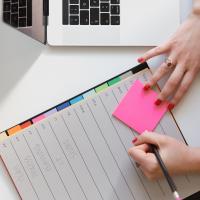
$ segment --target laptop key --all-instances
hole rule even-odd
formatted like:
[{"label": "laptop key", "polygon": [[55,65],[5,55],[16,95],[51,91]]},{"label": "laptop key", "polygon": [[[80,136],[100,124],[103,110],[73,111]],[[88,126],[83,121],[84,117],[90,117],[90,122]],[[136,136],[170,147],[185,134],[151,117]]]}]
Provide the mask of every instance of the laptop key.
[{"label": "laptop key", "polygon": [[11,25],[15,27],[18,27],[18,14],[11,14]]},{"label": "laptop key", "polygon": [[120,0],[111,0],[111,4],[120,4]]},{"label": "laptop key", "polygon": [[79,0],[70,0],[70,4],[79,4]]},{"label": "laptop key", "polygon": [[79,16],[70,16],[70,25],[79,25]]},{"label": "laptop key", "polygon": [[93,25],[99,25],[99,8],[90,8],[90,24]]},{"label": "laptop key", "polygon": [[19,6],[21,7],[26,6],[26,0],[19,0]]},{"label": "laptop key", "polygon": [[118,16],[111,16],[111,25],[120,25],[120,17]]},{"label": "laptop key", "polygon": [[4,12],[3,14],[3,18],[4,22],[11,24],[10,23],[10,12]]},{"label": "laptop key", "polygon": [[93,7],[99,7],[99,0],[90,0],[90,6]]},{"label": "laptop key", "polygon": [[11,2],[4,2],[3,7],[3,11],[5,12],[6,11],[10,11],[10,6],[11,8],[10,3]]},{"label": "laptop key", "polygon": [[111,8],[111,14],[116,15],[120,14],[120,9],[119,5],[112,5]]},{"label": "laptop key", "polygon": [[80,0],[80,9],[89,9],[89,0]]},{"label": "laptop key", "polygon": [[70,5],[70,14],[79,14],[79,6],[77,5]]},{"label": "laptop key", "polygon": [[102,13],[103,12],[109,12],[109,3],[101,3],[100,8]]},{"label": "laptop key", "polygon": [[110,22],[110,18],[109,13],[101,13],[101,25],[109,25]]},{"label": "laptop key", "polygon": [[23,18],[19,18],[19,27],[26,27],[26,18],[25,17]]},{"label": "laptop key", "polygon": [[19,17],[26,17],[26,8],[19,8]]},{"label": "laptop key", "polygon": [[80,13],[80,25],[89,25],[89,11],[87,10],[81,10]]},{"label": "laptop key", "polygon": [[11,7],[11,12],[14,13],[18,12],[18,3],[14,3],[16,4],[12,4]]}]

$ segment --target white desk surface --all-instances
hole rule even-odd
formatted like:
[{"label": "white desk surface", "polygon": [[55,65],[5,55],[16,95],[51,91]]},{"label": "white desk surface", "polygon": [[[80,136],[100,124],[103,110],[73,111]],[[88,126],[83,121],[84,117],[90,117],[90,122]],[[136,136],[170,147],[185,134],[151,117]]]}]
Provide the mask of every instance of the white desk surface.
[{"label": "white desk surface", "polygon": [[[137,65],[136,58],[150,48],[130,47],[77,47],[56,47],[44,46],[6,25],[0,22],[0,131],[29,118],[58,104],[71,97],[132,67]],[[200,145],[195,138],[199,130],[198,127],[200,108],[199,104],[200,100],[200,93],[198,89],[200,86],[200,77],[198,77],[192,88],[183,100],[175,110],[174,113],[178,123],[190,144],[197,146]],[[17,200],[19,198],[9,177],[2,163],[0,161],[0,199],[11,200]],[[191,3],[186,0],[182,5],[182,18],[187,15]],[[150,64],[150,66],[158,66],[160,59],[154,59]],[[0,11],[2,5],[0,0]],[[151,68],[155,71],[155,67]]]}]

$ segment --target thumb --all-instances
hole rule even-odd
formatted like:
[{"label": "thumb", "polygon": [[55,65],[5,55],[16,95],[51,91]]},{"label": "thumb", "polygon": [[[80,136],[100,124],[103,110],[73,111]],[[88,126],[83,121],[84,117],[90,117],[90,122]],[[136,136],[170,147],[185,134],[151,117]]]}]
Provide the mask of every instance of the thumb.
[{"label": "thumb", "polygon": [[146,132],[143,133],[139,136],[132,141],[134,141],[134,145],[139,146],[137,145],[146,144],[152,144],[158,147],[162,144],[164,140],[164,136],[153,132],[144,131]]}]

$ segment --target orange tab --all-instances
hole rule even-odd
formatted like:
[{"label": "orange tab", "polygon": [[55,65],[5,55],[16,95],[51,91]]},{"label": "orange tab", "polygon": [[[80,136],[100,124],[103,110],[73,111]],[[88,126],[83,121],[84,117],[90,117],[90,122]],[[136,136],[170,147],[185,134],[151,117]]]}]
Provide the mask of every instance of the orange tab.
[{"label": "orange tab", "polygon": [[21,130],[21,129],[20,125],[18,125],[12,128],[7,131],[9,136],[12,135]]}]

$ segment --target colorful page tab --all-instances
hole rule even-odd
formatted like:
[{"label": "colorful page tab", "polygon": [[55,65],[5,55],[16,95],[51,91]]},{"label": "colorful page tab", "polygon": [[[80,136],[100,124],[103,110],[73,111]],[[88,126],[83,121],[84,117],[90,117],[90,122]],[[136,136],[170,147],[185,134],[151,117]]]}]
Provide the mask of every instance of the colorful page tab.
[{"label": "colorful page tab", "polygon": [[68,107],[69,106],[70,106],[69,102],[66,102],[56,107],[57,111],[63,110],[64,109]]},{"label": "colorful page tab", "polygon": [[146,92],[143,88],[143,84],[138,80],[137,79],[128,92],[114,112],[113,115],[120,120],[133,129],[139,133],[143,133],[145,130],[152,131],[153,131],[156,126],[167,110],[168,103],[167,102],[163,102],[162,104],[158,106],[154,103],[156,100],[158,95],[155,91],[151,89],[147,91]]},{"label": "colorful page tab", "polygon": [[36,123],[44,119],[45,119],[45,115],[43,114],[42,114],[38,116],[33,119],[32,120],[33,123]]},{"label": "colorful page tab", "polygon": [[21,130],[21,129],[20,125],[18,125],[12,128],[7,131],[9,136],[12,135]]},{"label": "colorful page tab", "polygon": [[81,95],[77,97],[76,97],[70,101],[71,106],[72,105],[77,103],[82,100],[83,100],[83,96]]}]

